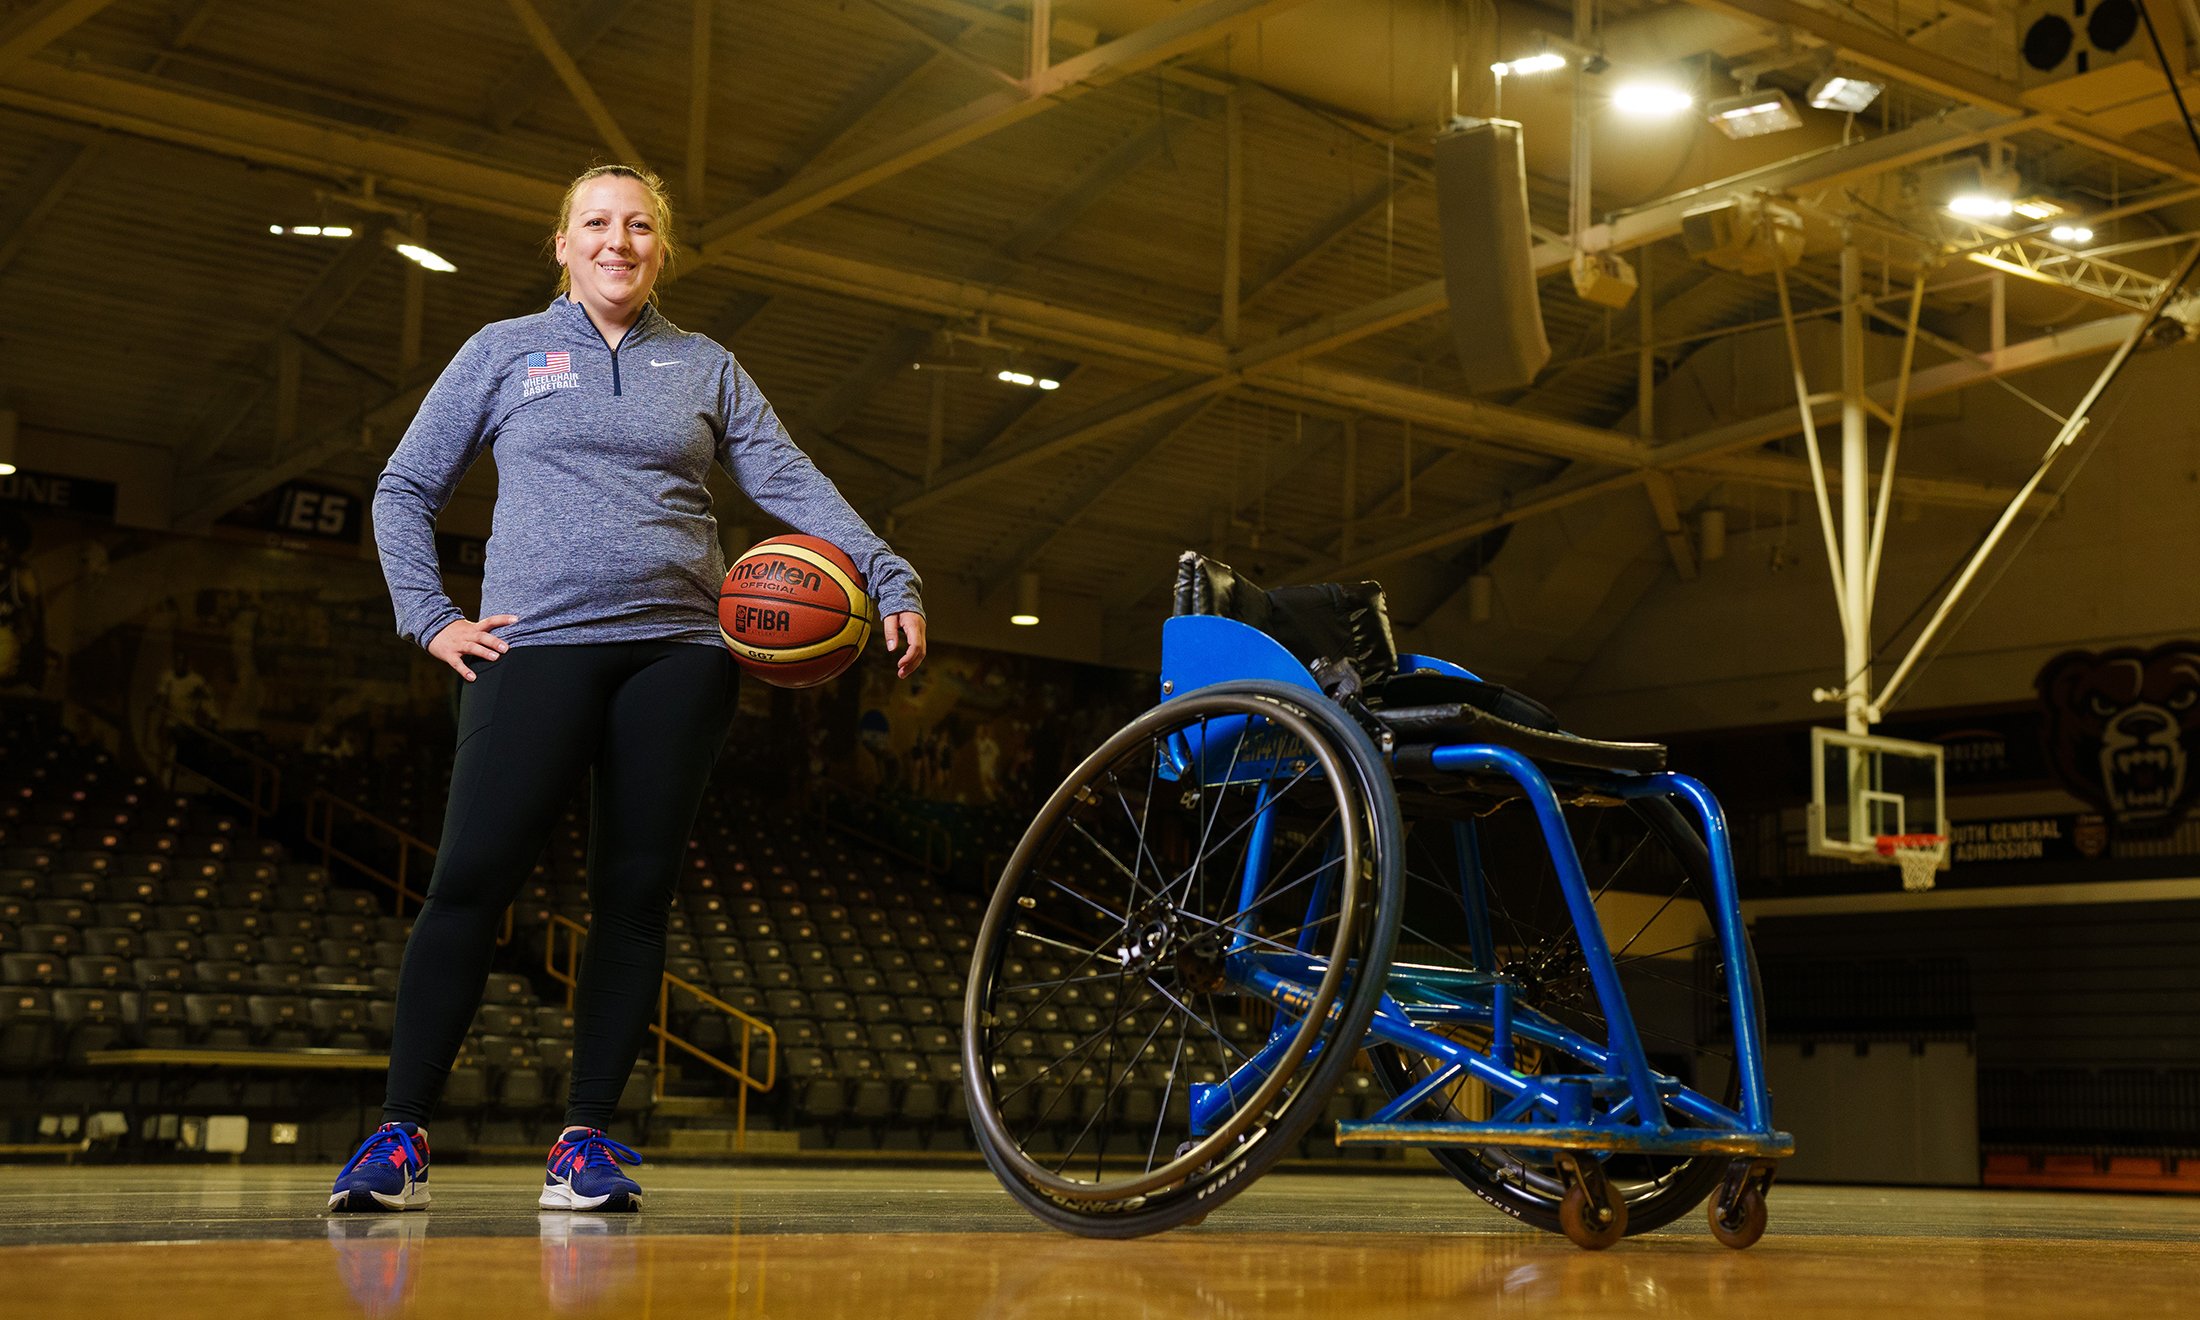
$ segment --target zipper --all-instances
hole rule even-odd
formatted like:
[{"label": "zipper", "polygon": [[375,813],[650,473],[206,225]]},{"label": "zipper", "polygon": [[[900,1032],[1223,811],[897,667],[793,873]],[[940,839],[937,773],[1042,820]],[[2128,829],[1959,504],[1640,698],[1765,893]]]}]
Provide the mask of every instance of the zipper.
[{"label": "zipper", "polygon": [[626,344],[633,341],[648,313],[647,307],[622,338],[620,345],[613,346],[585,309],[575,304],[576,308],[597,334],[600,342],[607,348],[611,361],[615,397],[623,394],[619,364],[619,353]]}]

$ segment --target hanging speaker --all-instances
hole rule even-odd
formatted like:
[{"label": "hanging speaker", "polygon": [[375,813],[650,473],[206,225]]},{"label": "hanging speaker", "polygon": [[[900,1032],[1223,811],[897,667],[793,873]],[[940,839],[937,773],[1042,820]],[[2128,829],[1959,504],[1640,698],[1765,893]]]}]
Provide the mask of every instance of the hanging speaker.
[{"label": "hanging speaker", "polygon": [[1520,123],[1501,120],[1462,120],[1434,141],[1434,164],[1449,316],[1462,373],[1471,392],[1482,393],[1525,387],[1552,356],[1543,325],[1532,252]]}]

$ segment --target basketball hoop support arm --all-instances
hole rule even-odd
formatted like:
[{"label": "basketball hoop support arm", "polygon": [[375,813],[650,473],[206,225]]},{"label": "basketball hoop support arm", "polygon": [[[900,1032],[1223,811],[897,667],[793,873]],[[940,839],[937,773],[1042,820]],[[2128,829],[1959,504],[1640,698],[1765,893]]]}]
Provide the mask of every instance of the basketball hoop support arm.
[{"label": "basketball hoop support arm", "polygon": [[2195,244],[2169,278],[2164,281],[2146,312],[2103,369],[2051,441],[2036,470],[2018,490],[1944,597],[1867,711],[1874,723],[1892,706],[1903,685],[1921,661],[1958,602],[1993,553],[2063,451],[2075,443],[2088,424],[2090,410],[2127,363],[2133,352],[2160,320],[2200,262],[2200,244]]}]

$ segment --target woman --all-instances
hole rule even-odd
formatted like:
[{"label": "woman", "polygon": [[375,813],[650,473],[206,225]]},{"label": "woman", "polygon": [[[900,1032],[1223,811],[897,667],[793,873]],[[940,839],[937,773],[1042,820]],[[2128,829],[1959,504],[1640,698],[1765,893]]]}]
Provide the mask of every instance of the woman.
[{"label": "woman", "polygon": [[[901,677],[916,671],[927,651],[919,582],[797,448],[749,376],[722,346],[673,326],[652,304],[656,281],[675,253],[669,206],[659,179],[643,170],[611,165],[585,171],[568,189],[553,238],[561,293],[545,312],[485,326],[442,373],[380,478],[374,505],[375,533],[400,632],[464,678],[449,802],[436,868],[404,955],[383,1120],[336,1178],[331,1210],[415,1209],[428,1204],[426,1123],[481,1000],[499,921],[527,877],[579,773],[592,771],[589,877],[592,925],[579,978],[575,1051],[565,1128],[552,1149],[539,1205],[550,1209],[637,1210],[641,1189],[618,1165],[639,1160],[603,1133],[654,1015],[675,877],[707,778],[735,711],[738,671],[716,628],[715,595],[725,570],[704,479],[715,458],[764,511],[843,548],[865,572]],[[468,468],[493,443],[499,483],[478,622],[466,619],[441,588],[432,523]]]}]

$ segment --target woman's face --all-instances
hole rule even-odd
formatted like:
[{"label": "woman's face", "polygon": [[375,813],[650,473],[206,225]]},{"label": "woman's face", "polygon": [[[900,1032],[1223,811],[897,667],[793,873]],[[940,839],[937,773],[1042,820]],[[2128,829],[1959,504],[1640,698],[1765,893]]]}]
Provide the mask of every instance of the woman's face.
[{"label": "woman's face", "polygon": [[584,305],[623,312],[636,312],[646,301],[664,262],[664,252],[646,189],[637,179],[607,174],[588,181],[576,193],[563,230],[556,238],[556,259],[567,269],[574,297]]}]

